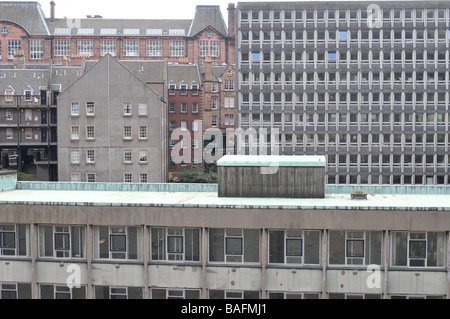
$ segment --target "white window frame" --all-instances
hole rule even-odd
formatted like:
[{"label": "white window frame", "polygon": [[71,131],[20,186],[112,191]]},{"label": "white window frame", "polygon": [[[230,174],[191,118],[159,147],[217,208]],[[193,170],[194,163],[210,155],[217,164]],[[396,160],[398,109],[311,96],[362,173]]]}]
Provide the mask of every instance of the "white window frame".
[{"label": "white window frame", "polygon": [[44,44],[44,40],[39,39],[32,39],[34,40],[29,40],[29,54],[30,60],[41,60],[43,59],[44,49],[43,50]]},{"label": "white window frame", "polygon": [[139,51],[139,40],[127,40],[123,41],[123,53],[124,57],[138,57],[140,56]]},{"label": "white window frame", "polygon": [[80,151],[78,150],[71,150],[70,163],[73,164],[79,164],[80,162]]}]

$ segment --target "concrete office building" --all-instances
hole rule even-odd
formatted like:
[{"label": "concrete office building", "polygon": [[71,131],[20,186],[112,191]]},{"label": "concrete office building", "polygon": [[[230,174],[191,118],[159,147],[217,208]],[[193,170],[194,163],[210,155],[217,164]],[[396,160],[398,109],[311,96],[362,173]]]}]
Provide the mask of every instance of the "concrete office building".
[{"label": "concrete office building", "polygon": [[[344,185],[325,186],[325,198],[218,198],[216,185],[16,182],[14,174],[4,172],[0,179],[0,207],[2,214],[0,225],[0,298],[271,298],[450,298],[448,249],[449,245],[450,205],[449,188],[444,186],[361,186],[369,195],[367,200],[350,200],[350,194],[355,188]],[[68,287],[68,282],[80,287]]]},{"label": "concrete office building", "polygon": [[280,129],[280,154],[327,155],[327,184],[449,184],[449,117],[450,2],[445,1],[309,1],[305,2],[238,2],[236,16],[237,102],[237,126],[244,128]]}]

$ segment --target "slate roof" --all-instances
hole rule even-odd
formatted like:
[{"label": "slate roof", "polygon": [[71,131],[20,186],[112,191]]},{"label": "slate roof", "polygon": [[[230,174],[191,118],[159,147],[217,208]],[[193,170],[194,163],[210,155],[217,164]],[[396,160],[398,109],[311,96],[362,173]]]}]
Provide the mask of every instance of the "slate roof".
[{"label": "slate roof", "polygon": [[183,65],[185,64],[174,64],[168,66],[168,77],[169,83],[175,83],[177,86],[182,82],[190,87],[191,84],[201,85],[201,79],[198,66],[193,64]]},{"label": "slate roof", "polygon": [[224,36],[227,36],[228,34],[227,28],[220,9],[220,6],[204,6],[200,5],[196,7],[196,12],[193,20],[189,30],[189,35],[190,37],[194,36],[209,26],[213,27],[213,28],[219,32]]},{"label": "slate roof", "polygon": [[41,35],[50,35],[50,32],[47,26],[44,14],[39,3],[35,2],[0,2],[0,21],[6,21],[15,23],[21,26],[28,34],[34,36]]},{"label": "slate roof", "polygon": [[0,95],[4,95],[6,90],[11,90],[11,87],[14,91],[14,95],[23,95],[25,90],[30,90],[34,91],[34,95],[39,95],[40,88],[47,88],[49,83],[49,76],[50,78],[48,67],[47,69],[35,70],[19,69],[6,70],[4,69],[0,70]]}]

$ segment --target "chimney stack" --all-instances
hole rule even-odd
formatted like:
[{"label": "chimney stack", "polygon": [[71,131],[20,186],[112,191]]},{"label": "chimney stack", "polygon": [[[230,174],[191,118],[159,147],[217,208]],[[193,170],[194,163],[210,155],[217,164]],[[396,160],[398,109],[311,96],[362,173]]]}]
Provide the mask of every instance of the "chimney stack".
[{"label": "chimney stack", "polygon": [[235,4],[233,3],[229,3],[228,8],[228,36],[230,37],[234,37],[235,35],[235,21],[236,11]]},{"label": "chimney stack", "polygon": [[55,16],[55,5],[56,5],[54,1],[52,1],[50,2],[51,10],[51,16],[50,18],[51,22],[54,22]]},{"label": "chimney stack", "polygon": [[24,50],[16,50],[14,54],[14,69],[25,69],[25,55]]}]

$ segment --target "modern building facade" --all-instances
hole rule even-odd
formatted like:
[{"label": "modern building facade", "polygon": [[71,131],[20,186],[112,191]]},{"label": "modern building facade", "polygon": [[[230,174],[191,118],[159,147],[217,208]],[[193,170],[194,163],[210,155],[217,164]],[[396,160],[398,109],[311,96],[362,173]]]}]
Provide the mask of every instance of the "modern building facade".
[{"label": "modern building facade", "polygon": [[365,298],[388,299],[401,298],[444,299],[450,296],[448,247],[449,243],[449,189],[445,186],[361,186],[369,195],[367,200],[350,200],[350,193],[355,187],[341,185],[325,186],[326,198],[226,198],[217,196],[217,185],[80,183],[16,182],[14,174],[2,173],[0,198],[2,215],[0,226],[0,297],[5,298],[99,298],[103,299],[128,298],[220,298],[316,298]]},{"label": "modern building facade", "polygon": [[449,137],[449,82],[450,6],[448,1],[309,1],[305,2],[238,3],[236,15],[237,103],[237,125],[243,129],[256,128],[278,129],[280,133],[280,154],[327,154],[327,184],[449,184],[449,161],[448,157]]}]

